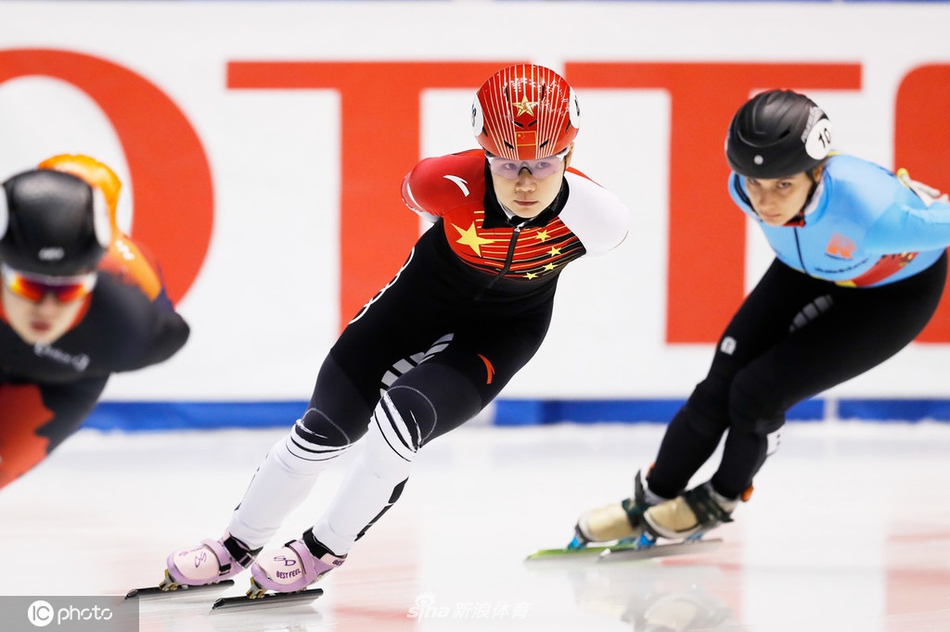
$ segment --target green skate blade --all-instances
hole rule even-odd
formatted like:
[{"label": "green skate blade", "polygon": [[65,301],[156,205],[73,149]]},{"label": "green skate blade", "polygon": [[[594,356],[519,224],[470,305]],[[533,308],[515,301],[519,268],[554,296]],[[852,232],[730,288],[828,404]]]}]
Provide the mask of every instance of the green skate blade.
[{"label": "green skate blade", "polygon": [[154,586],[132,589],[126,594],[125,599],[135,598],[145,596],[168,596],[184,594],[192,594],[196,592],[202,592],[213,589],[220,590],[227,588],[234,585],[234,580],[228,579],[219,582],[197,586],[180,585],[176,588],[171,590],[162,590],[159,586]]},{"label": "green skate blade", "polygon": [[614,545],[612,546],[593,546],[577,549],[560,548],[552,549],[542,549],[528,555],[525,561],[545,560],[550,559],[554,560],[575,559],[581,559],[591,557],[596,557],[602,554],[606,551],[614,550],[621,551],[636,549],[635,545]]},{"label": "green skate blade", "polygon": [[220,598],[215,601],[211,607],[212,611],[240,608],[258,608],[270,605],[278,605],[282,606],[297,602],[310,602],[323,595],[323,589],[317,588],[288,593],[267,593],[261,597],[253,598],[242,596]]},{"label": "green skate blade", "polygon": [[669,556],[699,554],[711,552],[719,548],[724,541],[720,539],[698,539],[678,542],[656,544],[652,546],[638,548],[634,547],[608,547],[598,556],[597,563],[628,561],[659,558]]},{"label": "green skate blade", "polygon": [[720,547],[723,541],[719,539],[700,539],[698,540],[656,544],[652,546],[639,546],[632,544],[605,546],[596,546],[579,549],[569,549],[565,548],[540,550],[528,555],[525,561],[563,560],[589,560],[599,562],[614,562],[656,558],[677,555],[708,553]]}]

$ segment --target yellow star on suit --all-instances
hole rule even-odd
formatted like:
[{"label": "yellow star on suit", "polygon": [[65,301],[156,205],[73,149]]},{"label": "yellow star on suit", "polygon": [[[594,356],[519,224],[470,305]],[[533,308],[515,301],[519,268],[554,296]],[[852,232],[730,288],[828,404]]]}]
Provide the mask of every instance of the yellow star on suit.
[{"label": "yellow star on suit", "polygon": [[480,237],[477,233],[474,221],[468,229],[463,229],[453,223],[453,227],[459,232],[460,236],[457,243],[470,247],[474,251],[477,256],[481,256],[480,249],[481,245],[492,243],[494,240]]}]

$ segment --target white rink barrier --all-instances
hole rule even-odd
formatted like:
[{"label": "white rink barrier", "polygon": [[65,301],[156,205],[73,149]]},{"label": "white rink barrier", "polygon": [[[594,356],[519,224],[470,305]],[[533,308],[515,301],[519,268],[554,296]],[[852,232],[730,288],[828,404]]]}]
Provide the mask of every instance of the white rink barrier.
[{"label": "white rink barrier", "polygon": [[[727,198],[723,138],[731,114],[752,92],[774,86],[806,91],[834,120],[837,148],[896,168],[939,188],[950,189],[950,50],[946,46],[950,4],[399,2],[0,2],[0,172],[5,178],[55,153],[88,153],[112,165],[125,183],[119,222],[160,257],[173,295],[194,330],[188,345],[168,363],[112,379],[105,395],[108,402],[215,405],[300,403],[308,397],[317,369],[340,327],[399,267],[421,227],[399,200],[400,179],[419,158],[474,147],[468,121],[472,96],[483,79],[502,65],[527,60],[559,70],[578,89],[583,119],[573,164],[624,199],[634,213],[634,230],[619,250],[578,263],[563,275],[551,333],[538,355],[502,393],[515,418],[548,421],[605,417],[663,416],[704,376],[718,332],[772,258],[759,235]],[[950,306],[944,305],[919,341],[882,366],[828,393],[842,417],[848,402],[885,398],[896,403],[884,416],[940,417],[940,403],[950,395]],[[815,415],[824,417],[825,403],[815,402]]]}]

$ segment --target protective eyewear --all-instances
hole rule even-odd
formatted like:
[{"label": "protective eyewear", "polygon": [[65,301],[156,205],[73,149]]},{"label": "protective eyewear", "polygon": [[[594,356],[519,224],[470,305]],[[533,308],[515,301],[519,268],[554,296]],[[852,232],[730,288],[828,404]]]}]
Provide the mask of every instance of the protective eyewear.
[{"label": "protective eyewear", "polygon": [[531,175],[539,179],[547,177],[560,170],[563,160],[570,148],[569,147],[556,154],[542,159],[518,161],[504,158],[486,153],[491,172],[495,174],[510,180],[516,180],[519,176],[521,169],[527,168]]},{"label": "protective eyewear", "polygon": [[70,302],[86,296],[92,291],[96,284],[97,276],[95,272],[72,276],[48,276],[17,271],[4,264],[0,264],[0,275],[5,286],[16,295],[34,302],[42,301],[46,295],[51,294],[60,303]]}]

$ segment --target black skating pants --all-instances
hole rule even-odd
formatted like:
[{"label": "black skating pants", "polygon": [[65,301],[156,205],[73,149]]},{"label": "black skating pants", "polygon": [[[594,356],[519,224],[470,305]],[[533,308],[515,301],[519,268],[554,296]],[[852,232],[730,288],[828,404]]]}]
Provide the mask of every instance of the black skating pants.
[{"label": "black skating pants", "polygon": [[650,490],[669,499],[682,493],[697,470],[710,458],[728,429],[719,467],[711,480],[714,489],[725,496],[738,499],[749,487],[770,452],[770,435],[774,441],[790,407],[863,373],[887,360],[913,341],[935,313],[947,276],[947,253],[929,268],[910,278],[875,288],[844,287],[805,275],[776,260],[737,311],[719,341],[708,375],[696,388],[668,426],[655,463],[647,478]]}]

